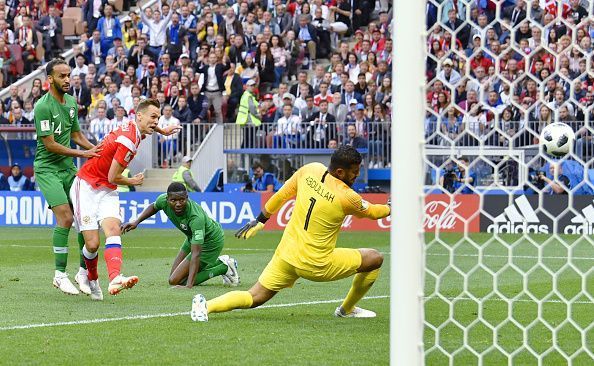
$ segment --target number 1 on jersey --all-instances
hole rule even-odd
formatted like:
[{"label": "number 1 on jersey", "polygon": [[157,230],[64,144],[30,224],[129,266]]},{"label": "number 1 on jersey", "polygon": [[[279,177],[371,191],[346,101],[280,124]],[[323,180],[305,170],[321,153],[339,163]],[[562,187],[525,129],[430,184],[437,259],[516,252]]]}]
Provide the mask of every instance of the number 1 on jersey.
[{"label": "number 1 on jersey", "polygon": [[306,216],[304,227],[304,230],[308,230],[309,221],[315,204],[316,203],[316,199],[312,197],[310,199],[310,204],[307,215]]}]

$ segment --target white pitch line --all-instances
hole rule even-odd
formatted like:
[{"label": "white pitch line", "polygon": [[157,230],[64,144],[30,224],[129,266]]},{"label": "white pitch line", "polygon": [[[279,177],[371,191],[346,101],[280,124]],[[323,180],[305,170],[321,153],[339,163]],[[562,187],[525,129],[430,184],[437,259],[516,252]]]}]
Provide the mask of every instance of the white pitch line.
[{"label": "white pitch line", "polygon": [[[594,260],[594,257],[576,256],[571,257],[559,256],[543,256],[519,255],[500,255],[483,254],[480,257],[484,258],[502,258],[523,259],[545,259],[568,260],[568,259],[575,260]],[[125,250],[132,249],[150,249],[173,250],[179,249],[179,247],[169,246],[124,246]],[[269,248],[247,248],[243,247],[239,248],[233,248],[225,247],[224,251],[246,251],[269,252],[273,252],[277,249]],[[438,253],[427,253],[426,256],[441,257],[478,257],[480,256],[477,254],[460,254]],[[46,249],[51,247],[43,245],[4,244],[0,244],[0,247],[29,248],[36,248],[34,249],[42,248]],[[391,253],[387,251],[381,251],[382,254],[390,255]]]},{"label": "white pitch line", "polygon": [[[111,318],[103,318],[82,320],[50,323],[37,323],[31,324],[0,327],[0,331],[3,331],[40,328],[73,325],[80,325],[101,323],[128,320],[137,320],[159,318],[189,315],[189,312],[177,312],[175,313],[164,313],[139,315]],[[252,310],[271,308],[275,308],[292,307],[306,305],[313,305],[335,303],[339,303],[343,301],[343,299],[334,299],[332,300],[326,300],[279,304],[273,304],[261,306]],[[384,299],[390,297],[387,295],[381,295],[379,296],[371,296],[363,298],[362,300]]]},{"label": "white pitch line", "polygon": [[[430,297],[424,297],[424,301],[433,300],[446,300],[451,302],[458,301],[468,301],[479,302],[483,303],[493,301],[511,303],[521,302],[524,303],[539,303],[539,302],[544,304],[549,303],[558,303],[567,304],[569,303],[561,300],[543,300],[543,301],[528,299],[512,299],[490,298],[481,298],[475,299],[468,297],[446,297],[432,296]],[[581,304],[594,305],[594,303],[589,301],[574,301],[569,304]]]},{"label": "white pitch line", "polygon": [[[574,256],[570,257],[556,256],[543,256],[517,255],[498,255],[482,254],[480,257],[485,258],[501,258],[524,259],[546,259],[581,260],[594,260],[594,257],[590,257]],[[479,257],[479,256],[478,254],[459,254],[437,253],[427,253],[426,256],[449,257]]]}]

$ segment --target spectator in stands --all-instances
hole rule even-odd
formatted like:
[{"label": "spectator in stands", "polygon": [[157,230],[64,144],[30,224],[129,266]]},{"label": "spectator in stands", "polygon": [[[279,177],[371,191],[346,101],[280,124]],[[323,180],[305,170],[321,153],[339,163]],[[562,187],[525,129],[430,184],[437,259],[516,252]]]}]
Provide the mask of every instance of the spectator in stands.
[{"label": "spectator in stands", "polygon": [[301,137],[301,125],[302,121],[298,114],[293,114],[293,108],[291,104],[287,102],[282,109],[282,117],[278,118],[276,128],[274,132],[273,143],[273,147],[281,147],[285,148],[295,147],[300,143]]},{"label": "spectator in stands", "polygon": [[21,48],[22,54],[22,58],[24,62],[24,67],[25,73],[31,73],[35,64],[37,63],[37,59],[36,48],[38,44],[37,34],[35,30],[33,29],[30,16],[27,15],[23,16],[22,26],[16,29],[18,44]]},{"label": "spectator in stands", "polygon": [[[178,134],[167,136],[159,135],[159,159],[161,162],[161,166],[167,167],[172,166],[174,159],[178,153]],[[163,108],[163,115],[159,119],[158,126],[161,128],[172,126],[179,126],[181,121],[173,116],[173,109],[169,104],[165,104]]]},{"label": "spectator in stands", "polygon": [[20,105],[16,104],[11,107],[11,112],[9,117],[9,121],[13,126],[18,127],[29,125],[31,124],[31,121],[27,119],[23,116],[23,111]]},{"label": "spectator in stands", "polygon": [[354,124],[349,124],[347,128],[347,136],[344,142],[345,145],[349,145],[354,147],[358,149],[363,149],[367,148],[367,141],[362,137],[358,134],[356,125]]},{"label": "spectator in stands", "polygon": [[122,28],[119,19],[113,16],[113,8],[110,4],[105,4],[103,10],[103,16],[99,19],[97,24],[97,28],[100,32],[102,42],[108,50],[113,46],[114,39],[119,38],[121,41],[122,37]]},{"label": "spectator in stands", "polygon": [[307,131],[307,137],[309,141],[308,146],[312,148],[323,148],[327,146],[327,141],[330,139],[336,139],[337,133],[335,124],[336,120],[334,116],[328,112],[328,103],[326,100],[322,100],[319,106],[319,110],[308,120],[309,124]]},{"label": "spectator in stands", "polygon": [[86,0],[83,4],[82,10],[84,19],[87,23],[88,33],[90,36],[94,32],[101,17],[101,7],[108,2],[105,0]]},{"label": "spectator in stands", "polygon": [[207,118],[206,119],[208,108],[208,101],[205,96],[204,93],[200,92],[200,88],[197,83],[193,83],[190,88],[190,96],[188,100],[188,105],[192,113],[194,120],[193,122],[196,123],[205,122]]},{"label": "spectator in stands", "polygon": [[166,35],[165,47],[165,51],[170,54],[172,62],[175,64],[182,53],[184,49],[189,49],[189,44],[187,34],[187,30],[180,22],[180,17],[178,13],[173,13],[171,17],[171,23],[166,29],[165,35]]},{"label": "spectator in stands", "polygon": [[[149,39],[149,47],[152,53],[157,57],[161,54],[163,47],[166,43],[166,30],[175,11],[169,11],[167,15],[162,18],[160,10],[155,10],[151,13],[153,18],[149,19],[144,11],[140,12],[143,25],[147,27]],[[173,1],[173,7],[177,8],[177,1]],[[161,0],[159,0],[159,5],[162,10],[163,7]]]},{"label": "spectator in stands", "polygon": [[174,117],[178,119],[181,124],[188,124],[192,123],[193,119],[192,112],[188,106],[187,97],[181,95],[179,97],[177,105],[174,111]]},{"label": "spectator in stands", "polygon": [[36,29],[43,34],[43,44],[45,51],[45,60],[50,60],[60,53],[63,48],[61,43],[62,39],[62,21],[59,15],[59,13],[55,6],[49,5],[49,14],[44,16],[37,22]]},{"label": "spectator in stands", "polygon": [[101,41],[101,34],[100,30],[95,29],[92,33],[92,38],[86,41],[85,48],[85,58],[88,60],[98,68],[103,65],[109,48],[106,43]]},{"label": "spectator in stands", "polygon": [[235,121],[235,114],[242,95],[244,92],[243,84],[241,78],[235,71],[235,64],[230,64],[225,79],[224,83],[225,89],[223,93],[223,102],[226,107],[226,122],[231,122]]},{"label": "spectator in stands", "polygon": [[98,142],[102,140],[106,134],[110,133],[111,121],[107,117],[107,113],[106,109],[102,107],[98,107],[96,112],[96,116],[90,123],[88,133],[89,131],[89,139]]},{"label": "spectator in stands", "polygon": [[204,74],[204,80],[202,90],[204,93],[208,102],[208,109],[211,105],[214,107],[216,123],[223,123],[222,111],[222,107],[224,84],[224,78],[223,76],[224,72],[228,70],[228,65],[219,63],[215,53],[211,52],[208,57],[208,63],[198,70],[198,72]]}]

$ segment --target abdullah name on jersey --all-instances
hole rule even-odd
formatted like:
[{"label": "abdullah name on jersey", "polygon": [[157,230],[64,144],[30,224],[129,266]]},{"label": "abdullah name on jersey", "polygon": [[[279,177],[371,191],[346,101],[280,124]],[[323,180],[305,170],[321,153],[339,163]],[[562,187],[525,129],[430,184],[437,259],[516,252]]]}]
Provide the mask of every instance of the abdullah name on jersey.
[{"label": "abdullah name on jersey", "polygon": [[280,190],[267,201],[265,208],[270,213],[275,213],[286,200],[295,197],[295,204],[291,217],[276,251],[283,260],[298,268],[306,269],[312,266],[321,266],[325,264],[334,248],[345,216],[352,215],[363,218],[376,219],[390,216],[390,207],[382,204],[373,204],[365,201],[345,183],[331,175],[322,163],[310,163],[300,168],[283,186]]},{"label": "abdullah name on jersey", "polygon": [[140,132],[135,122],[130,121],[109,133],[102,141],[102,150],[99,157],[93,157],[83,164],[77,175],[88,183],[94,188],[98,188],[102,186],[115,190],[118,186],[108,181],[108,175],[113,160],[116,160],[123,168],[127,167],[134,157],[137,151],[139,145],[144,136],[141,136]]}]

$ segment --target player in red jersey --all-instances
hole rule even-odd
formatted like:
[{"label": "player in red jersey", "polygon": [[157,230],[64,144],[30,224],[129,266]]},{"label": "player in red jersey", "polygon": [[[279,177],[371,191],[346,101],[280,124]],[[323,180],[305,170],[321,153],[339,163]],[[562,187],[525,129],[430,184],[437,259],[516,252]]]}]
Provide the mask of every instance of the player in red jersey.
[{"label": "player in red jersey", "polygon": [[110,294],[115,295],[121,291],[132,287],[139,281],[137,276],[126,277],[120,273],[122,258],[119,203],[117,185],[132,186],[141,185],[144,179],[142,172],[128,179],[121,174],[134,157],[141,140],[154,132],[169,135],[176,133],[180,128],[176,126],[160,129],[157,125],[160,114],[159,101],[148,99],[138,105],[135,122],[130,122],[112,131],[102,140],[102,156],[89,159],[79,171],[70,191],[70,196],[73,203],[74,217],[78,227],[85,239],[83,254],[87,267],[92,300],[102,300],[103,296],[98,280],[97,266],[98,258],[99,236],[98,223],[102,228],[106,237],[104,257],[106,261],[110,281],[108,290]]}]

